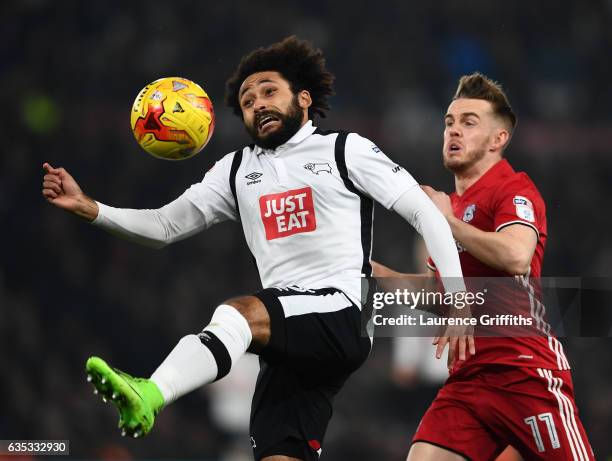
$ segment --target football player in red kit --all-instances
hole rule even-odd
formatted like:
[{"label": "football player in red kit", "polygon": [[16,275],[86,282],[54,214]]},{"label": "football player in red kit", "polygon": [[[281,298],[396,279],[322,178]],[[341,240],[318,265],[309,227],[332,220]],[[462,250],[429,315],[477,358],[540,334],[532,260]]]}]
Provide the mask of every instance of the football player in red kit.
[{"label": "football player in red kit", "polygon": [[[407,461],[428,461],[493,460],[509,445],[513,445],[525,460],[594,460],[593,454],[575,404],[570,367],[560,342],[546,330],[540,335],[525,337],[475,337],[475,354],[449,364],[450,376],[425,414],[413,438]],[[547,232],[544,200],[526,173],[515,171],[503,155],[516,124],[516,118],[506,96],[499,85],[478,73],[461,78],[455,95],[445,116],[443,165],[455,175],[455,192],[449,195],[426,186],[425,190],[447,219],[457,243],[464,277],[514,277],[534,296],[530,278],[540,277]],[[382,266],[374,265],[375,276],[395,276],[400,275]],[[430,260],[429,267],[434,273],[436,269]]]}]

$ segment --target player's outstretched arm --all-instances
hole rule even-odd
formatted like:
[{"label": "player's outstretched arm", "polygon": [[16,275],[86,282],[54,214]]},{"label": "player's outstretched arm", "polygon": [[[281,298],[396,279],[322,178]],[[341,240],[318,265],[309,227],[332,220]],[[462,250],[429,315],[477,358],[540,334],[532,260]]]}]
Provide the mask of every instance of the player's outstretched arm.
[{"label": "player's outstretched arm", "polygon": [[94,200],[84,194],[75,180],[64,168],[54,168],[46,162],[43,166],[46,172],[43,179],[43,188],[42,192],[47,201],[58,207],[79,216],[113,234],[146,246],[158,248],[187,237],[206,227],[206,222],[202,212],[183,195],[172,202],[158,209],[127,209],[110,207]]},{"label": "player's outstretched arm", "polygon": [[77,182],[74,179],[64,168],[54,168],[48,163],[43,163],[44,172],[42,194],[48,202],[59,208],[63,209],[72,213],[91,222],[98,216],[98,206],[95,201],[83,193]]}]

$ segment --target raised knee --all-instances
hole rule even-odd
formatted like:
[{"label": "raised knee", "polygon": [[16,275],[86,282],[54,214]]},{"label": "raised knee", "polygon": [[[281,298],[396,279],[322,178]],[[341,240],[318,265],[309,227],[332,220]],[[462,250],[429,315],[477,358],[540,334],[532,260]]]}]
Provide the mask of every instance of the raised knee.
[{"label": "raised knee", "polygon": [[242,296],[240,297],[232,298],[225,301],[224,304],[234,307],[240,314],[244,316],[251,325],[255,323],[261,322],[263,316],[265,316],[265,307],[261,301],[257,297],[251,296]]},{"label": "raised knee", "polygon": [[253,304],[252,296],[242,296],[240,297],[231,298],[223,302],[223,304],[228,305],[233,307],[237,310],[244,315],[254,308]]},{"label": "raised knee", "polygon": [[256,352],[260,347],[264,346],[268,343],[270,335],[270,320],[265,306],[256,296],[243,296],[226,300],[224,304],[234,307],[247,321],[251,330],[255,349]]}]

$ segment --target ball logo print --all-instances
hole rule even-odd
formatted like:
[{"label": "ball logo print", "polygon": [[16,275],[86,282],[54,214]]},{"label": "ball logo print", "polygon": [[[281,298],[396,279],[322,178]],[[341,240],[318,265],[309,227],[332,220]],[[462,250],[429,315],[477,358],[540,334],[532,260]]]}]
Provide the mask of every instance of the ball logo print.
[{"label": "ball logo print", "polygon": [[180,81],[174,79],[172,83],[173,85],[172,91],[176,91],[175,92],[188,87],[188,86]]},{"label": "ball logo print", "polygon": [[192,157],[203,149],[210,139],[214,130],[215,120],[212,102],[204,90],[194,82],[180,77],[171,77],[157,80],[146,86],[140,91],[134,102],[131,114],[131,126],[134,136],[141,147],[150,154],[157,158],[168,160],[182,160]]},{"label": "ball logo print", "polygon": [[264,226],[267,240],[271,240],[289,236],[298,233],[310,232],[316,230],[316,220],[311,187],[307,187],[299,189],[291,190],[282,193],[272,194],[261,196],[259,200],[261,216]]}]

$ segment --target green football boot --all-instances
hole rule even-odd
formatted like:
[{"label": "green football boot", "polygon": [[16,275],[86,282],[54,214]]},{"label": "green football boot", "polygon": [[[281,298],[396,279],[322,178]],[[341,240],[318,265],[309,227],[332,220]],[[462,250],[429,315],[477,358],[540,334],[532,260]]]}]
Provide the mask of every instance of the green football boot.
[{"label": "green football boot", "polygon": [[102,359],[94,356],[89,358],[86,363],[87,381],[92,383],[94,387],[94,394],[101,394],[104,402],[111,401],[117,408],[120,415],[119,425],[122,437],[127,435],[137,438],[147,435],[153,426],[155,417],[163,407],[164,401],[162,394],[155,383],[148,379],[133,377],[119,370],[112,368]]}]

